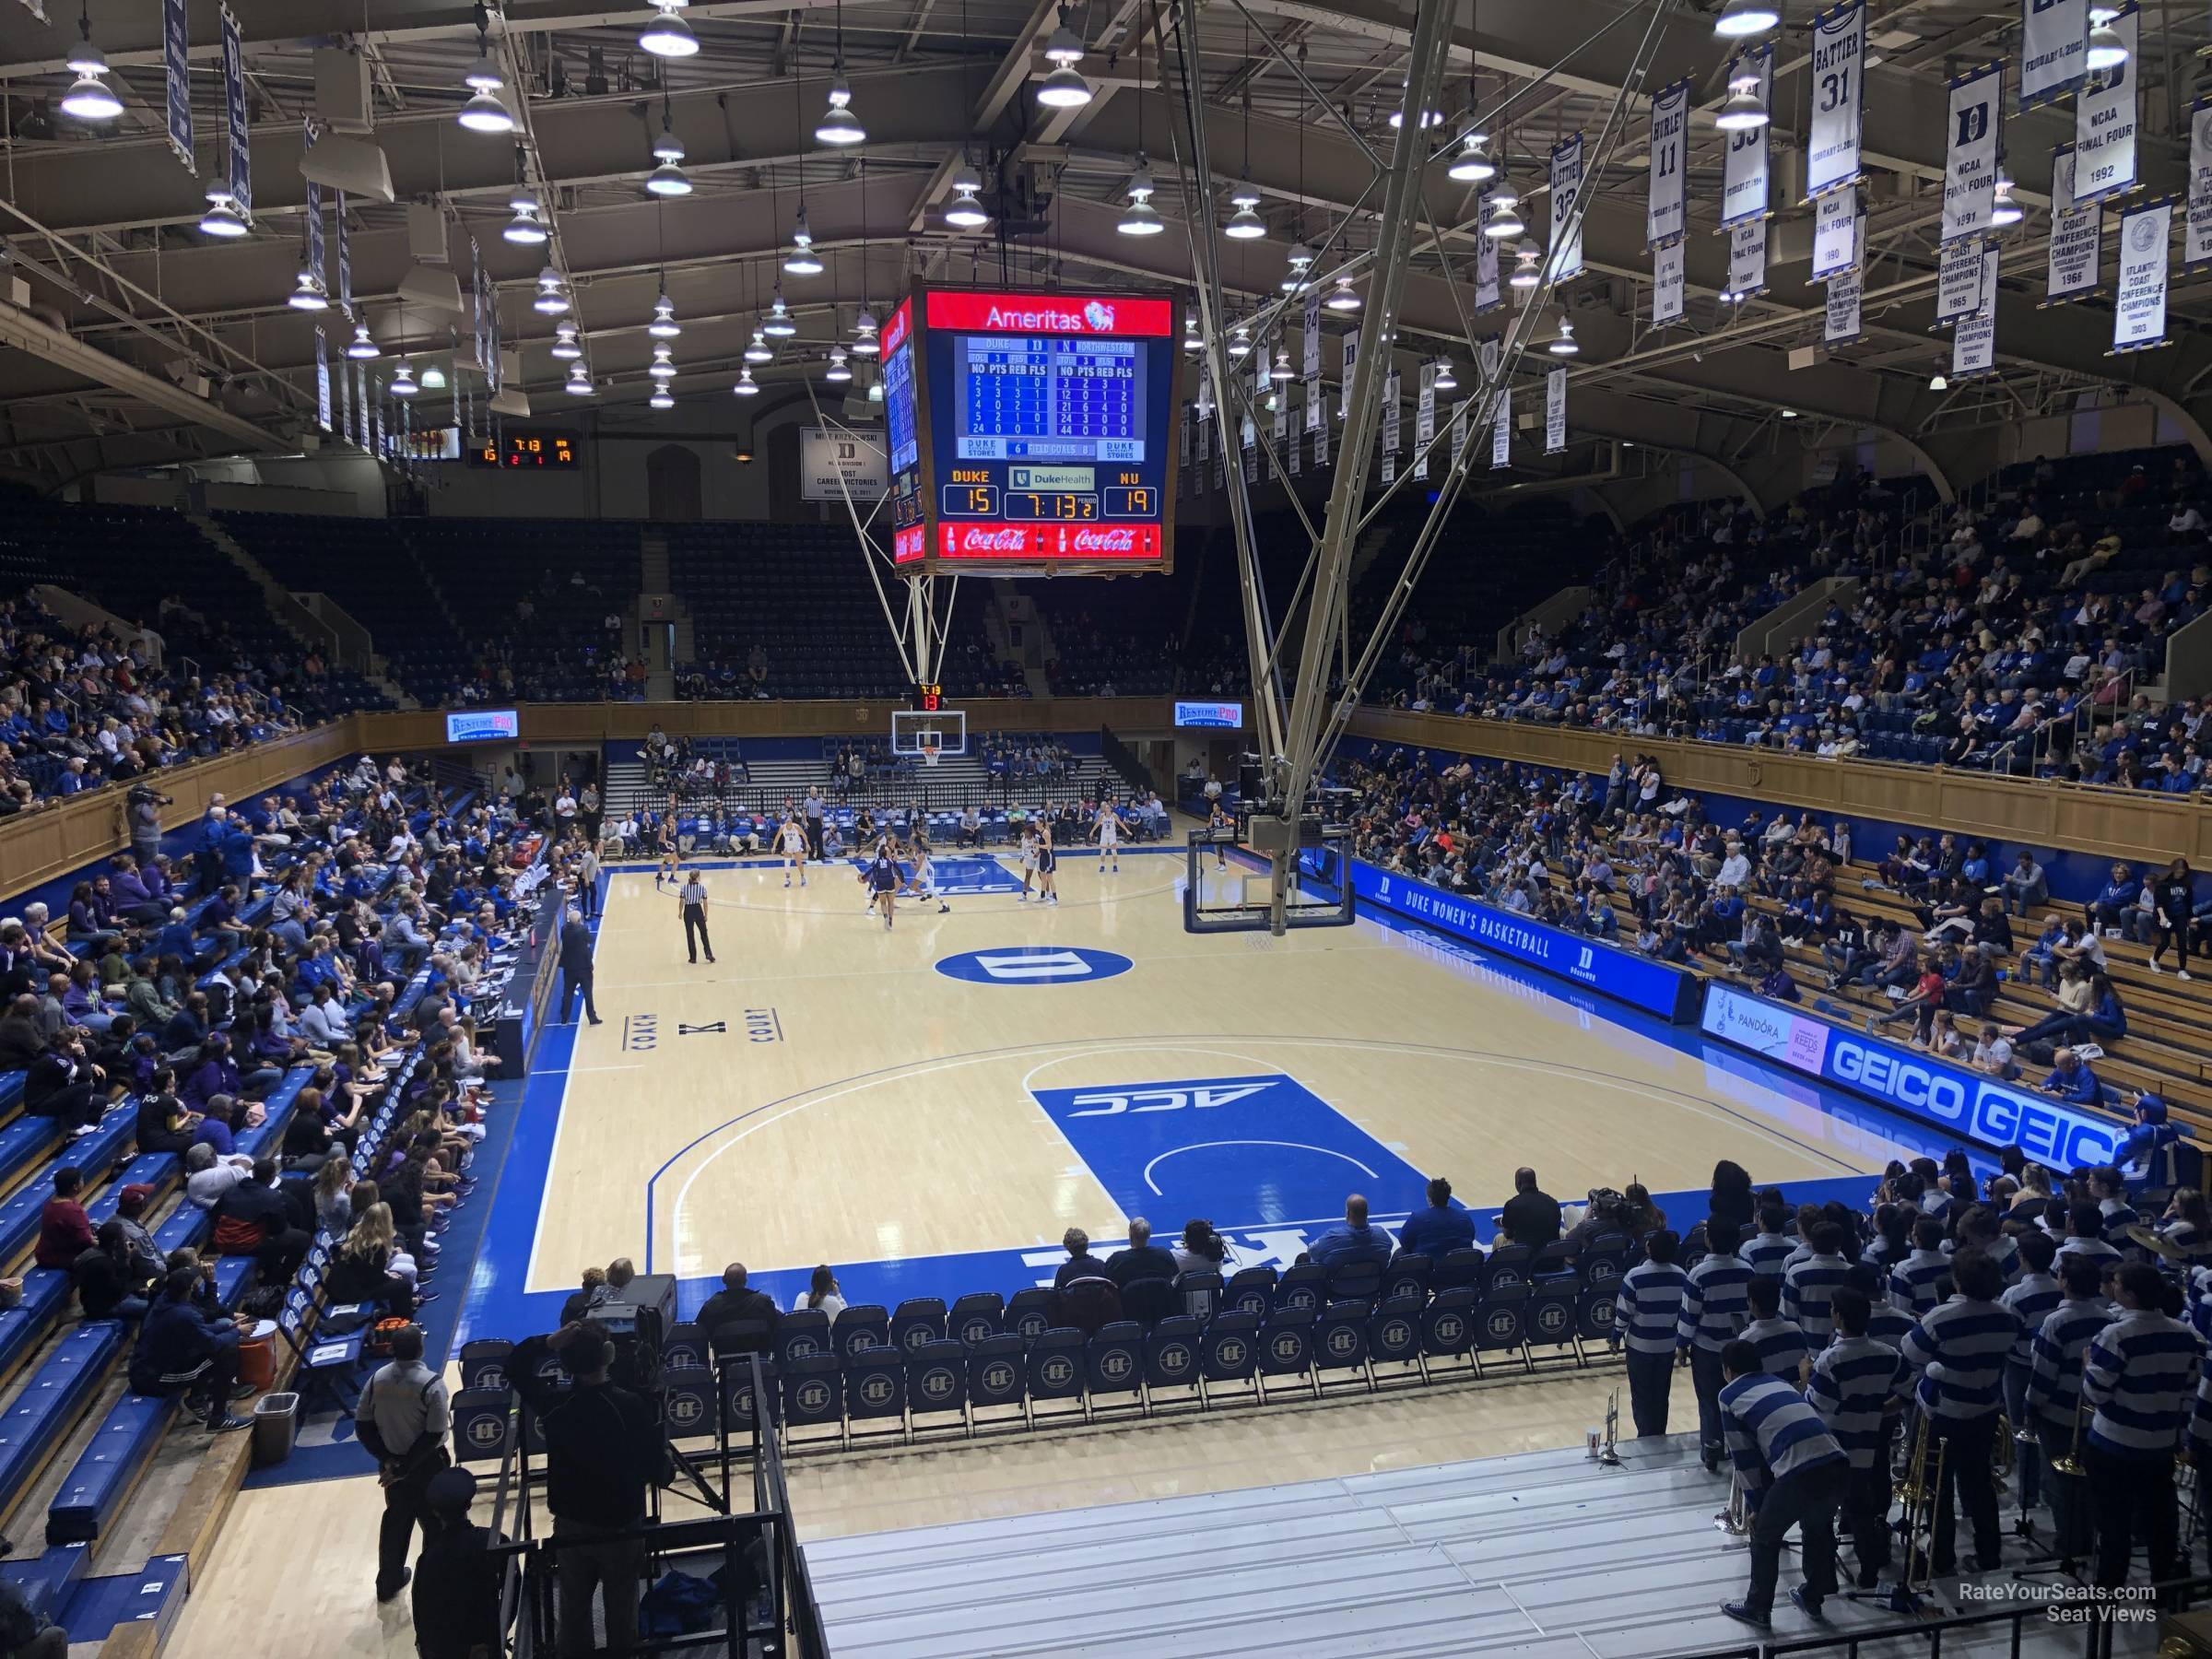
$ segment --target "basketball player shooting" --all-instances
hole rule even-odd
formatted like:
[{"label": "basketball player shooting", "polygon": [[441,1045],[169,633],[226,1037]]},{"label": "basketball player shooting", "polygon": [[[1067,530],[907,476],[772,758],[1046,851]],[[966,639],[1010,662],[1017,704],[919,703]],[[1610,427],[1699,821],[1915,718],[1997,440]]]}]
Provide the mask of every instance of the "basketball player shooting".
[{"label": "basketball player shooting", "polygon": [[1099,873],[1106,874],[1111,858],[1112,874],[1118,874],[1118,850],[1122,826],[1118,810],[1111,798],[1102,798],[1100,802],[1094,826],[1094,834],[1099,849]]}]

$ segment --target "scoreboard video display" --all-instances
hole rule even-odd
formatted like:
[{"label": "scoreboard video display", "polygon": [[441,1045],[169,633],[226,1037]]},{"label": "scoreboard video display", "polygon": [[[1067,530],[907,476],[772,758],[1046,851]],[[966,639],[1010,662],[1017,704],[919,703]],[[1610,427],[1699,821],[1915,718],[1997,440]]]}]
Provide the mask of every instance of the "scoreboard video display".
[{"label": "scoreboard video display", "polygon": [[1182,368],[1174,305],[1167,294],[1014,291],[931,288],[918,290],[896,310],[881,334],[896,564],[923,569],[1171,570],[1176,453],[1173,436]]}]

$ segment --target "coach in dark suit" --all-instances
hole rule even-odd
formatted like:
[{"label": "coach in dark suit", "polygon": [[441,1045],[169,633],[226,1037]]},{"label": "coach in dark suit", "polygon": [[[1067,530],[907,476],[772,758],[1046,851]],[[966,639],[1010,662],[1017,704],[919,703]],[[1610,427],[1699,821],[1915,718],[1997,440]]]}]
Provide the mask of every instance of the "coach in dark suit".
[{"label": "coach in dark suit", "polygon": [[559,947],[562,979],[559,1024],[568,1022],[570,1004],[574,993],[581,988],[584,1010],[592,1025],[603,1023],[596,1012],[593,988],[594,962],[592,939],[577,908],[570,906],[560,934]]}]

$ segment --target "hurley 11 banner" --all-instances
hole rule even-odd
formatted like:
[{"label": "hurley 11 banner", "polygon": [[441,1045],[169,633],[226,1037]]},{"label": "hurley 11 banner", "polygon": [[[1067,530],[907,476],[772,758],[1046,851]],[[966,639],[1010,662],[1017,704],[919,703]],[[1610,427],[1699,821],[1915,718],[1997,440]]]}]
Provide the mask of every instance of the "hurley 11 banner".
[{"label": "hurley 11 banner", "polygon": [[1647,218],[1647,246],[1654,247],[1683,235],[1686,229],[1685,177],[1684,156],[1691,83],[1686,78],[1662,89],[1654,98],[1650,114]]}]

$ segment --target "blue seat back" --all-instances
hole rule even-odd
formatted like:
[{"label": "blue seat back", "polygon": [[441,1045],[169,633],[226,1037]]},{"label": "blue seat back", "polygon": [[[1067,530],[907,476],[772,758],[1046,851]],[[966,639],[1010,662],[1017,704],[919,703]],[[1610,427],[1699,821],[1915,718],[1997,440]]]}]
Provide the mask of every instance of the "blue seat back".
[{"label": "blue seat back", "polygon": [[1044,1288],[1029,1288],[1017,1292],[1007,1304],[1004,1318],[1004,1328],[1028,1341],[1035,1341],[1053,1326],[1055,1292]]},{"label": "blue seat back", "polygon": [[1208,1322],[1199,1346],[1200,1369],[1206,1382],[1236,1382],[1250,1379],[1256,1366],[1259,1344],[1259,1318],[1252,1312],[1237,1309],[1225,1309]]},{"label": "blue seat back", "polygon": [[1459,1286],[1439,1291],[1423,1312],[1421,1322],[1421,1345],[1423,1353],[1432,1358],[1454,1358],[1465,1354],[1476,1339],[1479,1296],[1472,1286]]},{"label": "blue seat back", "polygon": [[1368,1329],[1373,1304],[1363,1299],[1331,1302],[1319,1313],[1314,1325],[1314,1364],[1321,1370],[1354,1369],[1366,1363],[1369,1345]]},{"label": "blue seat back", "polygon": [[1536,1253],[1527,1245],[1501,1244],[1492,1251],[1484,1266],[1480,1283],[1486,1294],[1492,1290],[1527,1285]]},{"label": "blue seat back", "polygon": [[[1222,1304],[1224,1285],[1222,1275],[1213,1270],[1194,1270],[1179,1273],[1171,1282],[1178,1298],[1178,1312],[1193,1312],[1201,1318],[1208,1317]],[[1194,1302],[1191,1298],[1203,1297],[1203,1302]]]},{"label": "blue seat back", "polygon": [[1617,1332],[1618,1288],[1617,1282],[1608,1282],[1588,1286],[1580,1295],[1577,1307],[1577,1331],[1583,1340],[1593,1342],[1610,1341]]},{"label": "blue seat back", "polygon": [[788,1425],[816,1426],[839,1420],[841,1415],[842,1374],[840,1359],[832,1354],[819,1353],[796,1359],[782,1371],[781,1381],[785,1420]]},{"label": "blue seat back", "polygon": [[846,1353],[843,1359],[847,1418],[852,1421],[902,1416],[905,1405],[905,1358],[901,1351],[887,1346]]},{"label": "blue seat back", "polygon": [[1529,1286],[1524,1281],[1503,1288],[1494,1288],[1482,1298],[1476,1322],[1476,1347],[1486,1351],[1509,1349],[1521,1346],[1526,1337],[1526,1316],[1530,1295]]},{"label": "blue seat back", "polygon": [[1133,1280],[1121,1288],[1121,1310],[1123,1319],[1149,1326],[1181,1309],[1182,1303],[1175,1294],[1171,1281],[1163,1277],[1146,1277]]},{"label": "blue seat back", "polygon": [[874,1347],[889,1347],[889,1317],[883,1306],[871,1304],[847,1307],[836,1318],[832,1329],[837,1352],[844,1358]]},{"label": "blue seat back", "polygon": [[1233,1310],[1251,1315],[1255,1322],[1265,1320],[1273,1311],[1277,1275],[1271,1266],[1256,1266],[1238,1270],[1224,1287],[1220,1305],[1225,1310]]},{"label": "blue seat back", "polygon": [[1020,1337],[1007,1333],[986,1337],[968,1347],[968,1389],[971,1401],[977,1406],[1018,1405],[1026,1395],[1026,1346]]},{"label": "blue seat back", "polygon": [[907,1394],[912,1415],[964,1410],[967,1401],[967,1350],[964,1344],[948,1338],[940,1338],[907,1350]]},{"label": "blue seat back", "polygon": [[787,1365],[799,1359],[833,1352],[830,1320],[822,1309],[801,1309],[783,1316],[777,1329],[776,1350],[779,1362]]},{"label": "blue seat back", "polygon": [[1260,1371],[1268,1375],[1297,1374],[1311,1371],[1316,1311],[1305,1308],[1292,1307],[1277,1310],[1261,1333],[1258,1362]]},{"label": "blue seat back", "polygon": [[1425,1300],[1435,1272],[1434,1262],[1428,1256],[1418,1253],[1396,1256],[1383,1273],[1379,1294],[1382,1300],[1394,1300],[1409,1296],[1418,1297]]},{"label": "blue seat back", "polygon": [[1548,1277],[1537,1281],[1529,1295],[1525,1314],[1527,1340],[1534,1344],[1560,1345],[1570,1342],[1575,1335],[1578,1324],[1580,1291],[1571,1277],[1562,1283]]},{"label": "blue seat back", "polygon": [[1143,1378],[1144,1326],[1133,1320],[1115,1320],[1103,1324],[1086,1345],[1087,1389],[1091,1395],[1135,1392]]},{"label": "blue seat back", "polygon": [[490,1389],[504,1392],[511,1386],[506,1367],[507,1357],[513,1351],[512,1343],[498,1339],[478,1339],[462,1345],[458,1357],[462,1390]]},{"label": "blue seat back", "polygon": [[1145,1344],[1145,1380],[1150,1387],[1185,1386],[1194,1382],[1198,1375],[1200,1347],[1206,1322],[1193,1315],[1176,1314],[1162,1320],[1147,1333]]},{"label": "blue seat back", "polygon": [[1326,1272],[1316,1264],[1302,1263],[1285,1270],[1277,1282],[1273,1312],[1318,1312],[1324,1298],[1327,1279]]},{"label": "blue seat back", "polygon": [[890,1345],[910,1353],[931,1342],[945,1338],[947,1310],[942,1300],[933,1297],[910,1299],[900,1302],[891,1316],[889,1329]]},{"label": "blue seat back", "polygon": [[1592,1286],[1617,1281],[1626,1269],[1632,1241],[1626,1233],[1608,1232],[1595,1236],[1578,1259],[1577,1265],[1583,1285]]},{"label": "blue seat back", "polygon": [[961,1296],[953,1304],[947,1322],[947,1333],[955,1339],[973,1347],[998,1335],[1002,1332],[1005,1309],[1004,1299],[996,1292],[979,1292]]},{"label": "blue seat back", "polygon": [[[725,1422],[732,1432],[750,1432],[759,1406],[752,1384],[752,1368],[749,1360],[733,1360],[723,1367]],[[761,1358],[759,1363],[770,1410],[774,1411],[779,1404],[778,1368],[771,1359]]]},{"label": "blue seat back", "polygon": [[715,1432],[713,1372],[706,1367],[688,1364],[665,1365],[662,1375],[664,1426],[670,1439],[694,1438]]},{"label": "blue seat back", "polygon": [[1028,1356],[1028,1390],[1032,1401],[1080,1397],[1085,1388],[1085,1337],[1082,1332],[1067,1327],[1053,1327],[1042,1332],[1030,1346]]},{"label": "blue seat back", "polygon": [[1384,1270],[1383,1265],[1370,1262],[1347,1263],[1328,1276],[1325,1298],[1326,1302],[1335,1302],[1375,1300],[1381,1289]]},{"label": "blue seat back", "polygon": [[1422,1317],[1424,1299],[1415,1294],[1392,1297],[1376,1306],[1368,1326],[1368,1342],[1372,1359],[1382,1362],[1409,1361],[1418,1356],[1422,1344]]}]

